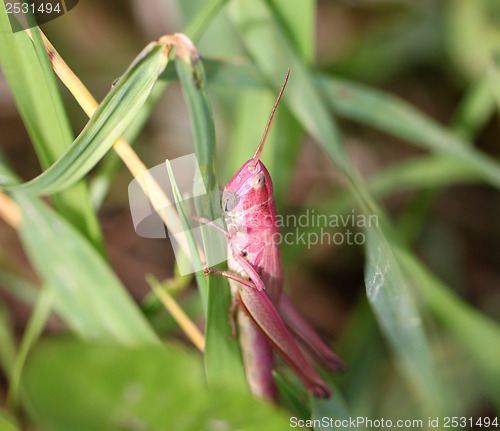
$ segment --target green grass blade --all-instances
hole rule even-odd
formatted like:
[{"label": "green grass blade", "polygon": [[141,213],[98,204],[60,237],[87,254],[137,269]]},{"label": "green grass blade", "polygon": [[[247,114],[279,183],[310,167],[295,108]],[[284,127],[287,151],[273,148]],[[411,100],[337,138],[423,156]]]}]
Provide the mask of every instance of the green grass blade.
[{"label": "green grass blade", "polygon": [[[313,407],[312,416],[312,420],[314,420],[321,425],[319,426],[315,426],[314,431],[334,431],[339,429],[339,427],[335,425],[335,421],[343,421],[339,423],[348,424],[352,416],[345,401],[339,391],[334,388],[334,395],[329,399],[320,399],[314,398],[310,401]],[[334,420],[333,425],[329,420],[330,418]],[[350,427],[344,427],[347,429]]]},{"label": "green grass blade", "polygon": [[123,75],[110,91],[80,134],[66,151],[50,168],[34,179],[22,185],[9,187],[10,190],[21,190],[25,193],[36,194],[51,194],[68,187],[84,176],[106,153],[131,122],[147,98],[159,75],[167,64],[167,59],[164,45],[153,42],[142,51]]},{"label": "green grass blade", "polygon": [[461,100],[453,119],[451,127],[460,138],[470,141],[480,132],[492,115],[495,109],[495,100],[492,94],[492,84],[488,75],[485,75],[472,84],[470,86]]},{"label": "green grass blade", "polygon": [[500,62],[497,56],[491,59],[487,72],[489,80],[489,89],[493,96],[496,107],[496,109],[500,111]]},{"label": "green grass blade", "polygon": [[85,339],[102,339],[132,345],[156,344],[158,340],[129,295],[105,261],[86,240],[65,221],[39,201],[16,192],[15,199],[21,208],[23,220],[19,231],[24,248],[30,260],[35,267],[45,286],[52,292],[55,311],[77,334]]},{"label": "green grass blade", "polygon": [[[28,133],[41,165],[43,169],[47,169],[68,147],[73,140],[71,128],[63,106],[61,98],[50,63],[47,56],[37,28],[32,29],[34,44],[23,30],[12,34],[8,17],[5,11],[5,6],[2,2],[0,10],[0,64],[7,80]],[[79,230],[90,239],[99,250],[103,250],[102,235],[96,215],[90,205],[88,190],[86,185],[82,182],[74,185],[71,189],[56,195],[52,199],[57,210]]]},{"label": "green grass blade", "polygon": [[[205,369],[208,383],[211,388],[229,387],[241,389],[247,387],[237,338],[231,338],[231,327],[228,321],[229,310],[231,305],[231,296],[227,280],[218,276],[212,276],[207,279],[201,271],[197,271],[195,275],[206,316],[205,339],[205,347],[204,351]],[[190,230],[189,209],[185,208],[185,204],[178,188],[169,161],[166,162],[175,200],[181,221],[183,224],[194,265],[200,267],[200,262],[194,238]],[[210,247],[205,247],[206,252]]]},{"label": "green grass blade", "polygon": [[205,335],[205,370],[208,383],[211,388],[223,387],[224,388],[232,387],[239,388],[248,388],[245,377],[241,355],[237,337],[232,338],[232,330],[228,320],[230,307],[232,302],[230,292],[227,285],[227,281],[223,277],[213,276],[209,280],[209,298],[207,314],[207,323]]},{"label": "green grass blade", "polygon": [[[220,206],[218,198],[218,184],[215,169],[215,132],[210,101],[206,88],[206,80],[203,65],[200,58],[193,45],[184,39],[176,49],[176,68],[185,100],[189,110],[197,162],[200,169],[201,178],[193,178],[193,196],[197,196],[195,201],[197,214],[212,220],[220,218]],[[208,294],[206,281],[200,279],[199,288],[205,310],[208,310]],[[204,242],[208,240],[213,230],[202,225],[202,233]],[[190,225],[187,212],[182,215],[185,229]],[[174,191],[176,202],[180,202],[182,198],[178,189],[175,186]],[[175,185],[169,163],[166,163],[173,186]],[[206,255],[207,262],[211,262],[211,257]],[[202,194],[204,189],[208,194]],[[202,266],[198,262],[198,268]],[[207,247],[205,253],[209,252]]]},{"label": "green grass blade", "polygon": [[[189,259],[194,268],[201,268],[202,264],[198,252],[197,244],[190,227],[190,217],[189,219],[190,210],[186,205],[186,204],[177,185],[170,161],[166,160],[166,165],[168,174],[172,188],[174,199],[184,232],[185,232],[190,254]],[[201,271],[196,271],[195,275],[203,307],[206,313],[208,301],[208,290],[207,281]]]},{"label": "green grass blade", "polygon": [[[194,137],[197,160],[200,166],[201,178],[204,186],[209,194],[196,199],[196,208],[199,215],[214,220],[220,218],[220,205],[217,180],[215,170],[215,132],[210,101],[206,88],[206,79],[203,65],[196,52],[185,50],[181,52],[178,47],[176,62],[177,71],[190,114]],[[231,297],[227,281],[223,277],[211,276],[208,281],[207,314],[205,352],[205,364],[208,383],[212,386],[230,386],[245,387],[246,383],[244,377],[237,339],[230,339],[232,329],[228,323],[228,315],[231,302]],[[211,227],[202,225],[201,229],[205,246],[206,260],[209,267],[213,260],[210,251],[221,234]],[[198,195],[200,184],[195,183],[194,195]]]},{"label": "green grass blade", "polygon": [[289,38],[293,45],[296,52],[306,64],[311,65],[314,60],[316,29],[316,2],[313,0],[304,0],[292,3],[287,0],[269,0],[269,6],[275,10],[274,16],[280,19],[280,23],[287,33]]},{"label": "green grass blade", "polygon": [[339,351],[347,364],[349,365],[342,379],[342,388],[352,416],[373,416],[380,398],[372,395],[380,390],[384,376],[384,370],[387,370],[388,354],[384,341],[380,333],[372,311],[366,297],[361,297],[357,302],[346,328],[341,335],[338,345]]},{"label": "green grass blade", "polygon": [[409,141],[425,149],[454,159],[473,168],[491,184],[496,187],[500,187],[500,164],[461,140],[431,119],[401,99],[383,92],[364,86],[341,80],[327,78],[322,76],[318,83],[332,109],[341,116],[383,131],[392,135]]},{"label": "green grass blade", "polygon": [[417,395],[424,409],[422,413],[431,412],[437,414],[442,411],[444,399],[441,398],[437,376],[433,368],[432,353],[425,336],[421,319],[417,310],[410,285],[401,272],[390,246],[384,237],[375,237],[376,233],[368,231],[367,240],[367,261],[365,273],[365,282],[368,299],[377,318],[378,323],[393,349],[397,364],[407,378],[413,393]]},{"label": "green grass blade", "polygon": [[463,301],[432,274],[413,256],[405,251],[398,256],[405,268],[415,280],[419,280],[419,287],[430,309],[439,321],[477,364],[477,368],[483,376],[485,384],[489,387],[491,394],[500,406],[500,396],[498,392],[500,385],[500,363],[498,359],[500,355],[500,325],[471,307]]},{"label": "green grass blade", "polygon": [[446,5],[447,19],[447,55],[450,59],[452,64],[464,75],[468,78],[477,79],[486,71],[491,61],[497,54],[500,41],[500,33],[497,23],[492,17],[497,15],[498,11],[496,2],[487,0],[472,2],[465,0],[453,0]]},{"label": "green grass blade", "polygon": [[373,175],[368,182],[370,189],[375,194],[382,197],[390,195],[400,190],[429,189],[448,186],[459,183],[473,183],[482,182],[481,175],[474,169],[455,160],[439,155],[424,155],[426,156],[416,157],[411,159],[397,164]]},{"label": "green grass blade", "polygon": [[[212,58],[204,58],[204,64],[206,71],[208,81],[212,84],[227,87],[244,87],[257,89],[260,88],[268,88],[269,86],[261,74],[259,69],[253,63],[243,63],[243,64],[226,61],[217,60]],[[175,74],[171,67],[167,67],[164,74],[167,79],[176,79]]]},{"label": "green grass blade", "polygon": [[304,401],[308,398],[307,392],[298,390],[297,385],[291,382],[287,375],[281,373],[277,370],[273,370],[273,376],[278,389],[278,398],[280,406],[281,406],[290,412],[290,414],[297,417],[305,420],[311,417],[311,409],[308,403]]},{"label": "green grass blade", "polygon": [[4,412],[0,411],[0,430],[3,431],[21,431],[21,429],[17,423],[17,421],[11,416]]},{"label": "green grass blade", "polygon": [[0,304],[0,347],[1,345],[0,354],[0,365],[5,376],[10,380],[14,366],[16,353],[16,347],[13,330],[8,313],[3,304]]},{"label": "green grass blade", "polygon": [[0,52],[0,63],[28,132],[43,168],[47,168],[67,147],[72,141],[70,128],[58,92],[52,93],[53,89],[51,80],[44,74],[44,69],[38,57],[34,45],[25,31],[12,33],[8,15],[5,11],[5,4],[0,4],[0,41],[2,48]]},{"label": "green grass blade", "polygon": [[39,290],[35,284],[20,276],[8,271],[0,269],[0,288],[17,299],[30,305],[34,304],[38,296]]},{"label": "green grass blade", "polygon": [[208,26],[213,20],[217,16],[218,12],[222,9],[229,0],[208,0],[203,5],[192,18],[185,28],[184,32],[189,38],[195,42],[199,39]]},{"label": "green grass blade", "polygon": [[9,388],[7,404],[14,409],[18,407],[20,392],[20,386],[22,373],[25,362],[30,351],[36,343],[43,331],[52,310],[52,298],[51,291],[47,289],[41,289],[40,293],[25,330],[23,336],[19,350],[13,367],[11,383]]},{"label": "green grass blade", "polygon": [[[206,78],[203,64],[199,56],[194,47],[187,44],[176,47],[176,68],[179,78],[184,96],[189,110],[194,140],[196,155],[200,169],[203,182],[209,192],[217,189],[218,185],[215,170],[215,128],[213,122],[213,118],[210,99],[206,90]],[[207,207],[208,212],[212,210]]]}]

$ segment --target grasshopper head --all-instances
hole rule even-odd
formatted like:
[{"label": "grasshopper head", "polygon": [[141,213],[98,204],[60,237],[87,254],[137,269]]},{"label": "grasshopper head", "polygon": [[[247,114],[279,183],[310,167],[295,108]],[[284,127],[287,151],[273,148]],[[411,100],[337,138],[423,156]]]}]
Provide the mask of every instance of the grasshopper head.
[{"label": "grasshopper head", "polygon": [[273,189],[271,178],[268,171],[264,165],[260,160],[252,158],[244,164],[229,182],[224,190],[222,200],[222,208],[224,212],[231,212],[235,211],[239,213],[246,211],[251,208],[265,203],[272,197]]}]

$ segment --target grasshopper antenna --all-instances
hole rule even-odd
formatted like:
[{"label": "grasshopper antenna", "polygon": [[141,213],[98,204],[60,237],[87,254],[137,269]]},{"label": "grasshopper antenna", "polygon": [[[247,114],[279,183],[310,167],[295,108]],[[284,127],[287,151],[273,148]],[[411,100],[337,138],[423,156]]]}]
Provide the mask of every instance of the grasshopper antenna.
[{"label": "grasshopper antenna", "polygon": [[273,119],[276,110],[278,105],[287,83],[289,76],[290,72],[290,68],[288,68],[286,76],[283,84],[279,94],[272,111],[262,138],[258,147],[255,154],[254,154],[253,158],[256,162],[259,160],[263,147],[265,141]]}]

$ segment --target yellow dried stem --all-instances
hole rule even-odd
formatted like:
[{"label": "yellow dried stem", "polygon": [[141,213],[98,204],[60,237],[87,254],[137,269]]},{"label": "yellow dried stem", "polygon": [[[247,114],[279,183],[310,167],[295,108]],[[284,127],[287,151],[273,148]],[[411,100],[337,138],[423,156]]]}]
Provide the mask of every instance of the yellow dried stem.
[{"label": "yellow dried stem", "polygon": [[176,321],[184,332],[196,347],[202,352],[204,351],[205,340],[203,335],[201,332],[183,310],[171,295],[164,289],[160,286],[156,279],[152,279],[148,281],[156,294],[165,307]]},{"label": "yellow dried stem", "polygon": [[[73,95],[84,111],[90,118],[93,115],[98,106],[97,102],[81,81],[72,71],[55,49],[51,43],[40,29],[39,30],[49,58],[52,66],[54,70],[63,83]],[[30,29],[25,29],[28,36],[33,39]]]},{"label": "yellow dried stem", "polygon": [[0,191],[0,217],[6,221],[9,225],[16,229],[20,227],[22,220],[22,216],[21,211],[18,205],[5,193]]}]

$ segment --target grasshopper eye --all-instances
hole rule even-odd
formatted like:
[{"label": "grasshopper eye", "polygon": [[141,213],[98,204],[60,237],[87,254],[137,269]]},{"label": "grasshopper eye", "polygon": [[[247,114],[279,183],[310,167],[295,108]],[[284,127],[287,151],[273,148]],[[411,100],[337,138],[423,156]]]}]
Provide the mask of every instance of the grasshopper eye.
[{"label": "grasshopper eye", "polygon": [[261,172],[252,180],[251,184],[254,189],[257,190],[261,189],[265,184],[265,176],[263,172]]},{"label": "grasshopper eye", "polygon": [[225,191],[223,192],[222,201],[222,207],[224,212],[231,212],[237,205],[239,201],[238,195],[235,193],[229,191]]}]

